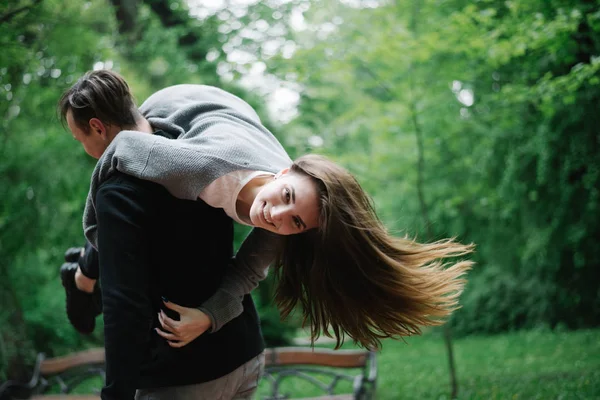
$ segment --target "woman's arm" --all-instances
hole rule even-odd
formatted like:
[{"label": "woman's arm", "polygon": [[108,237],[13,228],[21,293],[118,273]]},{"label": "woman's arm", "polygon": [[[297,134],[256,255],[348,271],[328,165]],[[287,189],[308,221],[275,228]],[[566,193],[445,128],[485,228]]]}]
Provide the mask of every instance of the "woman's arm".
[{"label": "woman's arm", "polygon": [[274,261],[282,243],[283,237],[262,229],[254,228],[246,238],[234,258],[229,265],[220,287],[214,295],[198,308],[209,316],[212,324],[211,332],[216,332],[224,325],[241,314],[243,310],[242,301],[243,296],[249,293],[258,286],[259,282],[266,278],[269,265]]},{"label": "woman's arm", "polygon": [[170,345],[174,347],[183,347],[208,330],[215,332],[242,313],[243,309],[242,300],[244,295],[249,294],[267,275],[267,268],[274,260],[282,244],[283,237],[265,230],[256,228],[251,231],[242,244],[235,257],[231,261],[225,274],[221,285],[214,295],[196,309],[183,307],[169,301],[164,304],[179,313],[181,319],[177,322],[165,315],[161,316],[160,322],[164,332],[157,330],[158,334],[169,341]]}]

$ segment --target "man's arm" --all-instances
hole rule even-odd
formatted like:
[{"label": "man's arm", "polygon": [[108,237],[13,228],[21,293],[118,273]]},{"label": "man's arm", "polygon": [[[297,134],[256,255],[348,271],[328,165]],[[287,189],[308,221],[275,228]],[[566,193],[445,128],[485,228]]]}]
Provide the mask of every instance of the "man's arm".
[{"label": "man's arm", "polygon": [[283,240],[283,236],[261,229],[255,228],[248,235],[241,246],[235,257],[230,263],[221,285],[215,294],[198,308],[208,316],[212,323],[211,332],[216,332],[224,325],[241,314],[243,310],[242,300],[244,295],[249,294],[267,275],[267,269],[274,260],[279,250]]},{"label": "man's arm", "polygon": [[141,364],[150,335],[153,315],[149,294],[149,250],[148,227],[152,217],[151,194],[146,193],[135,185],[128,184],[128,177],[118,176],[102,185],[97,194],[98,243],[101,284],[103,303],[106,361],[106,384],[101,393],[102,399],[133,399],[138,385]]}]

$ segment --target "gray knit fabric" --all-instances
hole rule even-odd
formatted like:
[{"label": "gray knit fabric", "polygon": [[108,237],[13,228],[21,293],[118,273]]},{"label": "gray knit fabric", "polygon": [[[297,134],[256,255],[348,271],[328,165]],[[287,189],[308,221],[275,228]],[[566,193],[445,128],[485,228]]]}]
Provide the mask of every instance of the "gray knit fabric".
[{"label": "gray knit fabric", "polygon": [[[108,147],[94,168],[83,218],[84,233],[87,239],[97,248],[97,232],[95,198],[98,187],[116,171],[161,184],[174,196],[182,199],[195,200],[203,189],[217,178],[236,170],[257,170],[275,173],[291,165],[292,161],[276,138],[263,126],[254,110],[241,99],[217,88],[200,85],[177,85],[157,92],[145,101],[139,109],[155,130],[161,130],[176,138],[175,140],[156,135],[133,131],[121,131]],[[200,307],[213,321],[213,332],[242,312],[241,297],[251,291],[265,275],[280,240],[277,235],[255,228],[228,270],[222,286],[216,294]]]},{"label": "gray knit fabric", "polygon": [[284,237],[262,229],[254,228],[243,243],[229,267],[220,287],[216,293],[198,308],[210,317],[212,324],[212,332],[218,331],[224,324],[241,314],[243,310],[242,303],[243,295],[250,293],[267,275],[267,268],[274,259],[275,255],[282,245]]}]

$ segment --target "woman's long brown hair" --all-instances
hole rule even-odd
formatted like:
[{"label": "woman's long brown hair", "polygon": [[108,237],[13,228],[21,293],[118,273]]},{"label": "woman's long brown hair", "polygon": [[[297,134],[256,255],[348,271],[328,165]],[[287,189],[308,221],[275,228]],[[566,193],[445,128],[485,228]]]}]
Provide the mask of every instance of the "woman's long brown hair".
[{"label": "woman's long brown hair", "polygon": [[444,262],[445,259],[466,255],[473,250],[473,245],[463,245],[450,239],[424,244],[405,238],[392,237],[377,217],[370,199],[353,176],[343,168],[321,156],[307,155],[296,160],[291,168],[292,172],[311,176],[316,184],[320,198],[320,228],[302,234],[286,236],[284,245],[274,267],[277,278],[276,301],[284,319],[300,304],[303,315],[303,323],[310,326],[312,343],[322,334],[336,337],[336,348],[342,345],[346,335],[366,348],[375,349],[380,347],[381,339],[421,334],[421,327],[439,325],[458,307],[458,298],[465,284],[463,276],[471,267],[471,261]]}]

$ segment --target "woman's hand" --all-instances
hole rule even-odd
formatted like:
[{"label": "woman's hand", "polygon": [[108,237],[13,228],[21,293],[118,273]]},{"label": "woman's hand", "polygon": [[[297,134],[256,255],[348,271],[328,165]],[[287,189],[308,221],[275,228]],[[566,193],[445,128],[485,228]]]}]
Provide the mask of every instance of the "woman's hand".
[{"label": "woman's hand", "polygon": [[166,339],[168,343],[171,347],[178,348],[185,346],[209,329],[212,325],[208,316],[200,310],[193,308],[182,307],[172,302],[163,300],[166,307],[179,313],[180,317],[179,321],[174,320],[169,317],[161,310],[157,316],[161,325],[162,329],[156,328],[156,332],[162,337]]}]

